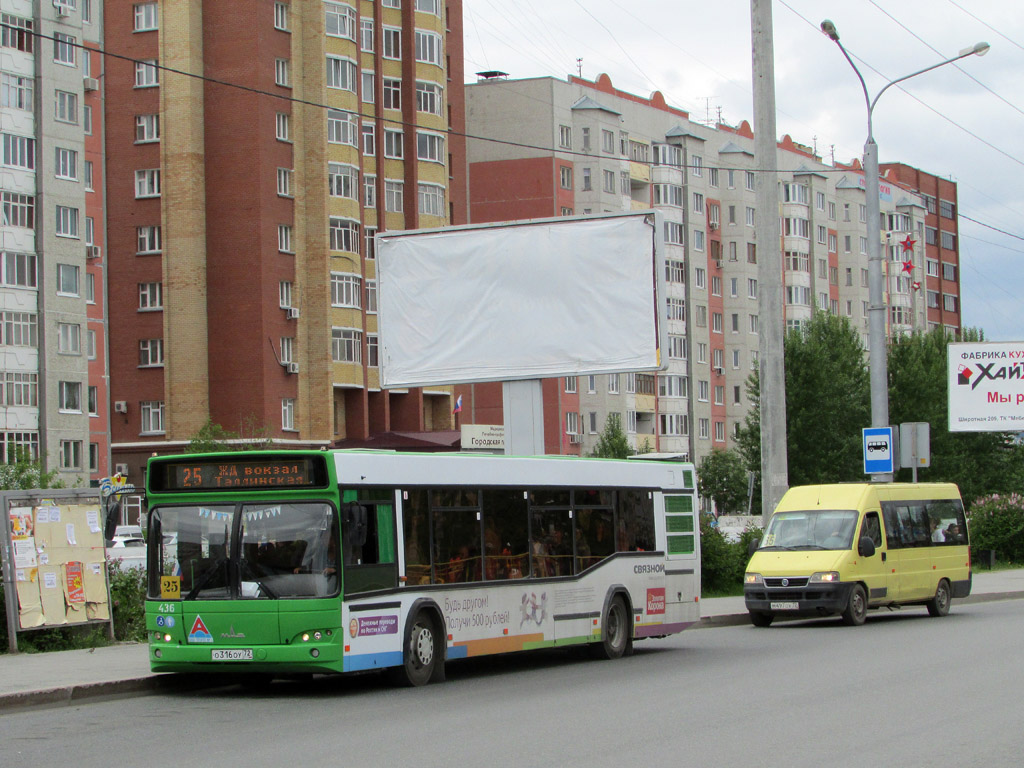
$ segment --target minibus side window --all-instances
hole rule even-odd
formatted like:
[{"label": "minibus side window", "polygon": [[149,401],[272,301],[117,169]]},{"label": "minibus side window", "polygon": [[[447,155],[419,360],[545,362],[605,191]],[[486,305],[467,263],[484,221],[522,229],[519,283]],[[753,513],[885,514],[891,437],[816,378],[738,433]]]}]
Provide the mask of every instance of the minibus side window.
[{"label": "minibus side window", "polygon": [[881,528],[877,512],[869,512],[865,517],[864,522],[862,526],[861,537],[867,537],[871,539],[877,549],[882,547],[882,541]]},{"label": "minibus side window", "polygon": [[898,549],[903,547],[900,525],[896,505],[891,502],[883,502],[882,505],[883,518],[889,549]]}]

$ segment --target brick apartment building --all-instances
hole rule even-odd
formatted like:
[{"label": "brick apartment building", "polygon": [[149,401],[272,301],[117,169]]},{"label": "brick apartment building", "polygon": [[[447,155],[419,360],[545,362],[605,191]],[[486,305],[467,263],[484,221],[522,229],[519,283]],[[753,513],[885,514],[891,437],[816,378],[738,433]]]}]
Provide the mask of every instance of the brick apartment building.
[{"label": "brick apartment building", "polygon": [[[374,243],[375,232],[440,226],[467,221],[463,131],[461,3],[437,0],[321,2],[154,3],[107,0],[104,44],[131,58],[110,60],[106,69],[108,185],[109,226],[112,435],[114,459],[136,482],[149,454],[177,450],[209,420],[246,437],[258,432],[280,445],[313,446],[364,439],[381,432],[451,430],[451,387],[385,393],[379,388]],[[203,73],[203,79],[176,73]]]}]

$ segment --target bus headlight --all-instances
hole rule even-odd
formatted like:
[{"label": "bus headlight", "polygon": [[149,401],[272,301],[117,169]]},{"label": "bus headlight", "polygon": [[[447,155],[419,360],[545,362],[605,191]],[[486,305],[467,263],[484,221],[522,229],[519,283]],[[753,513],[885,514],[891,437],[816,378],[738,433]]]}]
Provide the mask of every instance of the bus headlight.
[{"label": "bus headlight", "polygon": [[744,581],[745,585],[763,585],[763,580],[761,574],[751,572],[747,572],[744,577]]},{"label": "bus headlight", "polygon": [[812,574],[808,582],[814,584],[827,583],[835,583],[840,581],[840,574],[837,572],[818,572]]}]

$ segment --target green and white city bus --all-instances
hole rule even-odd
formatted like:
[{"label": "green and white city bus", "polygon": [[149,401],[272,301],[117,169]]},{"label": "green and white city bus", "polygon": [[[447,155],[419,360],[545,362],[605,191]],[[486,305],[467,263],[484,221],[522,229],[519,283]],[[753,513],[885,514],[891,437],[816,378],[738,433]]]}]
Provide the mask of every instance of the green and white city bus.
[{"label": "green and white city bus", "polygon": [[303,673],[343,673],[388,668],[412,686],[443,679],[446,660],[547,647],[590,644],[597,654],[612,659],[631,651],[633,640],[676,633],[699,620],[700,565],[695,476],[693,464],[569,458],[337,451],[261,451],[150,458],[148,467],[149,579],[146,618],[153,671],[252,673],[267,676]]}]

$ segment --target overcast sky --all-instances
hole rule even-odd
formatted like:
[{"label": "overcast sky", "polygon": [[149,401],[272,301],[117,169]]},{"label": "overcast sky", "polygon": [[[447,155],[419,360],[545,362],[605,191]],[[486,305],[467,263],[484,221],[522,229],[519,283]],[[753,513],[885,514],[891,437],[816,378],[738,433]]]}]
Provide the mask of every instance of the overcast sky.
[{"label": "overcast sky", "polygon": [[[822,19],[830,18],[867,81],[872,98],[885,83],[948,58],[981,40],[993,46],[985,57],[973,56],[913,79],[887,91],[874,111],[874,131],[881,162],[902,162],[958,182],[960,213],[983,224],[960,219],[962,315],[964,325],[980,327],[992,341],[1024,341],[1024,98],[1024,6],[1012,0],[774,0],[773,5],[778,134],[815,147],[823,159],[847,162],[862,155],[866,131],[866,107],[857,78],[837,47],[817,29]],[[480,70],[502,70],[514,78],[575,75],[580,57],[583,77],[591,80],[606,72],[616,88],[645,96],[660,89],[670,104],[688,110],[692,120],[720,117],[733,126],[745,119],[752,123],[750,0],[521,0],[513,5],[500,0],[463,0],[467,81]]]}]

